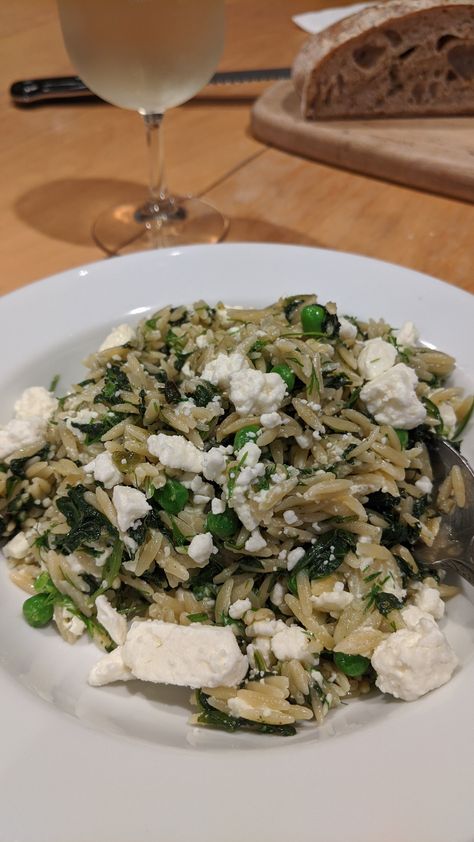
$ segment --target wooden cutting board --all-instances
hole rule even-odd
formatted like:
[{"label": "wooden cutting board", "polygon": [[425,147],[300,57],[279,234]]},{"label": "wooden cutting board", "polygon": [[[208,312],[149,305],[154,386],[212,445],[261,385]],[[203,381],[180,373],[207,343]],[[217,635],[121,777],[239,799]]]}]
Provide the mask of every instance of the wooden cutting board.
[{"label": "wooden cutting board", "polygon": [[320,161],[391,181],[473,202],[474,198],[474,117],[419,118],[401,119],[307,121],[300,118],[299,101],[291,82],[282,81],[268,88],[253,106],[251,120],[253,135],[266,143]]}]

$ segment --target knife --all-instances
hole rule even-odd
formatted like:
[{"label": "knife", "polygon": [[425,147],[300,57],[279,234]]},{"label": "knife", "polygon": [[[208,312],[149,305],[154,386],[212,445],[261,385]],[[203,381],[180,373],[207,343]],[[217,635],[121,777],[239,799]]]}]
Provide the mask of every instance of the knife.
[{"label": "knife", "polygon": [[[13,102],[17,105],[30,105],[57,100],[74,100],[78,98],[86,98],[99,100],[100,98],[91,92],[84,82],[78,76],[66,76],[23,80],[14,82],[10,88],[10,95]],[[221,85],[238,84],[289,79],[291,75],[291,68],[287,67],[271,68],[231,71],[218,72],[213,75],[209,84],[214,85]]]}]

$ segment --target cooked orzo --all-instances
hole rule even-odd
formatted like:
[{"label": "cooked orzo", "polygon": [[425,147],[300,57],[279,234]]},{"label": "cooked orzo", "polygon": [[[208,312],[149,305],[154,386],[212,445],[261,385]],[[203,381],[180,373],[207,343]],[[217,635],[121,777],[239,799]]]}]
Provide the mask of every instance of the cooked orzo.
[{"label": "cooked orzo", "polygon": [[334,303],[319,304],[315,295],[300,295],[281,300],[262,310],[209,306],[204,302],[161,309],[135,328],[121,324],[86,361],[88,376],[59,399],[42,387],[27,388],[15,406],[15,417],[0,432],[0,531],[13,582],[30,594],[23,606],[24,619],[37,629],[53,621],[66,642],[75,643],[85,632],[106,652],[88,677],[92,685],[135,678],[192,687],[196,724],[288,735],[302,719],[318,723],[345,698],[368,693],[373,687],[411,701],[451,678],[457,659],[437,624],[444,612],[444,600],[456,591],[416,561],[416,542],[433,543],[443,510],[464,505],[462,476],[454,473],[443,483],[439,499],[433,492],[428,442],[433,435],[457,439],[469,416],[473,401],[446,382],[455,366],[451,356],[421,345],[411,322],[396,330],[383,321],[365,321],[339,314]]}]

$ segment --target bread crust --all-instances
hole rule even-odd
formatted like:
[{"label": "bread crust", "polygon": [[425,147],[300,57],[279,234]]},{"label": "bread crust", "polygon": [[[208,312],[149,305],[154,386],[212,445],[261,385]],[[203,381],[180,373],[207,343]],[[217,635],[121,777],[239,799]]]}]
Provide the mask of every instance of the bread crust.
[{"label": "bread crust", "polygon": [[[416,26],[420,16],[426,17],[426,13],[445,14],[446,10],[465,10],[472,22],[472,41],[474,45],[474,0],[450,0],[443,2],[435,0],[389,0],[383,4],[369,7],[341,20],[319,33],[313,36],[307,41],[294,61],[292,76],[293,82],[301,98],[303,116],[309,118],[333,116],[320,104],[316,102],[318,85],[329,65],[334,66],[336,58],[345,52],[355,49],[371,35],[401,25]],[[367,109],[367,116],[375,116],[379,114],[401,115],[414,112],[427,114],[452,113],[474,113],[474,78],[472,84],[473,93],[472,106],[459,108],[454,101],[441,112],[435,105],[430,111],[428,105],[424,108],[410,108],[397,111],[381,108],[377,110],[372,107]],[[349,112],[348,116],[365,116],[362,112]],[[343,116],[340,110],[335,116]]]}]

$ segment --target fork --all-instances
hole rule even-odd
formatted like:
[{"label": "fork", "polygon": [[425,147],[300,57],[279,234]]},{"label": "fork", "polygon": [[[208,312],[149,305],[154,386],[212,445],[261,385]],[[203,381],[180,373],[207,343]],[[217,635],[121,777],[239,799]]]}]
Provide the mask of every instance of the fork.
[{"label": "fork", "polygon": [[428,446],[433,472],[433,493],[436,494],[438,488],[454,466],[458,466],[462,472],[466,495],[466,502],[463,508],[456,507],[448,514],[443,514],[438,534],[431,546],[421,545],[415,547],[415,558],[428,565],[452,570],[474,586],[474,471],[464,457],[447,441],[440,439],[434,439]]}]

